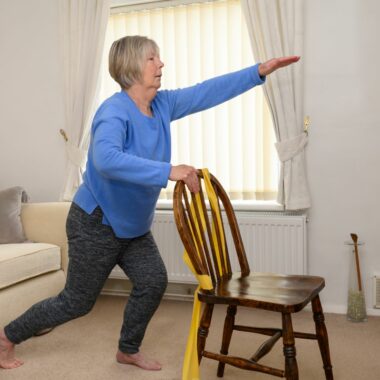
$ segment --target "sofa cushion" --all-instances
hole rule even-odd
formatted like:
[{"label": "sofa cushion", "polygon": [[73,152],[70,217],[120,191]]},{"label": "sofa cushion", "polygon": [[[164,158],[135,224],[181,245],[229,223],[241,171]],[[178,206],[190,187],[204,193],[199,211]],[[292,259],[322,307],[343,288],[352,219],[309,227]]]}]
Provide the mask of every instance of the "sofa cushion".
[{"label": "sofa cushion", "polygon": [[27,201],[27,195],[23,188],[17,186],[0,191],[0,244],[11,243],[19,243],[26,240],[24,233],[20,215],[21,213],[21,203]]},{"label": "sofa cushion", "polygon": [[60,247],[51,244],[41,243],[23,243],[21,244],[0,244],[0,289],[4,288],[27,279],[38,276],[45,273],[58,270],[61,268],[61,260]]}]

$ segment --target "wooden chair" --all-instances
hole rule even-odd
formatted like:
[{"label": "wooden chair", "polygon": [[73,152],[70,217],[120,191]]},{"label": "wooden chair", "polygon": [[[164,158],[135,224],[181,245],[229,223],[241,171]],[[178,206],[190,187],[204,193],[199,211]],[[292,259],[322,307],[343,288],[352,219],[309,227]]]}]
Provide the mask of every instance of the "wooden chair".
[{"label": "wooden chair", "polygon": [[[182,181],[178,181],[175,187],[173,208],[177,227],[182,241],[197,275],[210,275],[214,290],[199,289],[198,299],[205,304],[198,331],[198,358],[200,362],[203,357],[219,361],[217,376],[223,377],[226,364],[253,371],[257,371],[279,377],[295,380],[299,378],[296,356],[295,338],[310,339],[317,340],[322,358],[326,379],[333,380],[333,375],[330,357],[327,331],[324,320],[324,315],[318,293],[325,287],[324,279],[320,277],[300,275],[284,275],[252,272],[251,274],[236,218],[230,201],[224,189],[215,177],[210,174],[210,179],[218,200],[222,205],[228,221],[222,227],[224,233],[229,224],[240,267],[240,273],[232,273],[229,254],[225,243],[226,260],[222,257],[222,274],[218,270],[215,243],[212,238],[212,225],[209,221],[214,221],[219,249],[222,244],[221,233],[216,222],[216,211],[207,213],[204,192],[200,190],[201,208],[195,204],[195,195],[191,193],[195,213],[190,212],[191,206],[187,189]],[[238,305],[281,313],[282,328],[265,328],[245,326],[234,324]],[[229,344],[234,330],[263,334],[269,336],[268,340],[248,359],[228,355]],[[228,304],[220,353],[205,351],[205,344],[215,304]],[[292,314],[300,311],[311,301],[316,333],[294,332],[292,324]],[[260,359],[267,354],[281,337],[283,341],[283,351],[285,358],[285,370],[274,368],[259,363]],[[200,225],[202,213],[206,222],[206,229],[194,234],[196,222]],[[202,184],[204,179],[202,172],[198,170],[198,177]]]}]

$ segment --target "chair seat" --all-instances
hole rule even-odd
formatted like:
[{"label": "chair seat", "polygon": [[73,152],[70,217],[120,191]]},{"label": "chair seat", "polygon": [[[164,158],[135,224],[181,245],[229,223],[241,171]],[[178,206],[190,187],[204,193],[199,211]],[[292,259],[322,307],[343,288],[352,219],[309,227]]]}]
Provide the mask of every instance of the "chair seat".
[{"label": "chair seat", "polygon": [[217,304],[226,304],[253,307],[269,310],[284,312],[296,312],[301,310],[323,289],[325,284],[323,278],[314,276],[290,275],[284,275],[268,273],[257,273],[252,273],[248,276],[241,276],[241,273],[234,273],[230,279],[223,279],[217,283],[213,291],[200,290],[199,295],[199,299],[203,302]]}]

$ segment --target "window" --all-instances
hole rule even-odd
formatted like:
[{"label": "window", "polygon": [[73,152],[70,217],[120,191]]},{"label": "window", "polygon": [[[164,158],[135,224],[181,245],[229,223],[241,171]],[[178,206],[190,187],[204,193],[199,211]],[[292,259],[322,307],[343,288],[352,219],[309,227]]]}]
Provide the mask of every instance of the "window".
[{"label": "window", "polygon": [[[113,41],[126,35],[144,35],[156,41],[160,48],[161,58],[165,64],[163,72],[162,88],[170,89],[189,86],[206,79],[254,64],[249,38],[239,0],[221,0],[139,10],[126,8],[127,12],[119,13],[114,9],[110,17],[106,37],[105,48],[102,66],[99,96],[99,103],[120,89],[117,83],[113,81],[108,72],[108,52]],[[278,160],[274,145],[275,139],[271,118],[260,86],[220,106],[182,119],[172,123],[172,164],[188,164],[199,168],[206,167],[219,178],[233,200],[272,200],[276,198],[279,167]],[[170,182],[168,188],[162,191],[161,198],[171,200],[174,183]]]}]

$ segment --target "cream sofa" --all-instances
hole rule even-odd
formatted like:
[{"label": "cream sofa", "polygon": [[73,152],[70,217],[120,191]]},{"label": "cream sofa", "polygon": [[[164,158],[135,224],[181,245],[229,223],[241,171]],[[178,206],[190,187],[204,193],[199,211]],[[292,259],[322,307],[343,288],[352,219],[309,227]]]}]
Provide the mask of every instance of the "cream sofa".
[{"label": "cream sofa", "polygon": [[0,244],[0,326],[3,326],[19,315],[36,302],[58,294],[64,287],[68,262],[66,228],[65,228],[67,216],[71,202],[48,202],[46,203],[23,203],[21,211],[21,218],[24,231],[28,241],[23,243],[11,244]]}]

